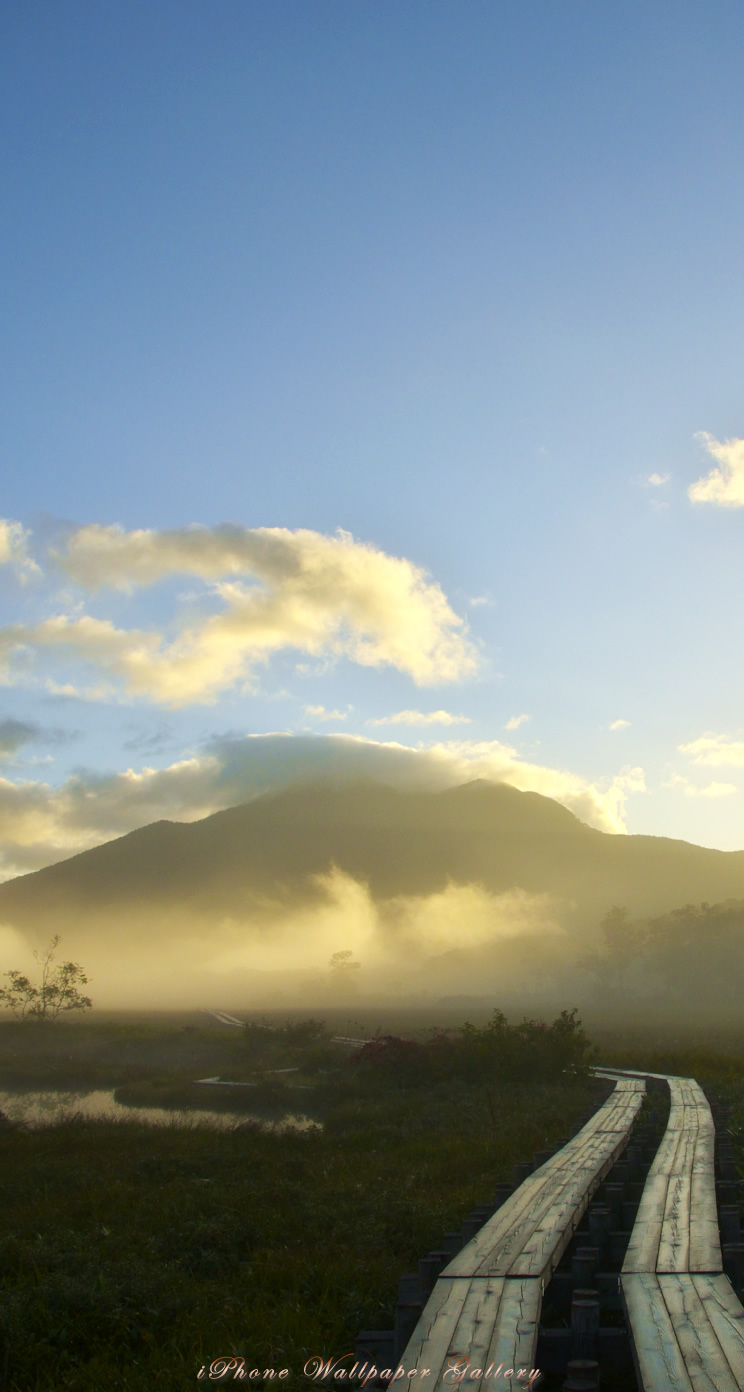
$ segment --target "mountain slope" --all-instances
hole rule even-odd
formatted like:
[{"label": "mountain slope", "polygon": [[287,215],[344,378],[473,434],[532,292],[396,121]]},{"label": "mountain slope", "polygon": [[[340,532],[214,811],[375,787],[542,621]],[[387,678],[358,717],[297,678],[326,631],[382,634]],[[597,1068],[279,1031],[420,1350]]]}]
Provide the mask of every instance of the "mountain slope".
[{"label": "mountain slope", "polygon": [[193,823],[158,822],[47,868],[0,885],[0,921],[37,935],[74,927],[104,934],[107,922],[132,917],[143,923],[154,915],[175,925],[181,912],[204,923],[244,913],[253,905],[273,901],[293,907],[321,901],[325,890],[312,879],[335,867],[368,886],[374,900],[434,894],[451,882],[480,884],[495,895],[517,887],[532,893],[548,893],[571,905],[576,923],[594,921],[615,903],[627,905],[633,914],[659,913],[684,903],[744,897],[744,852],[721,852],[663,838],[609,835],[589,828],[552,800],[481,780],[439,793],[405,793],[370,781],[341,785],[325,781],[295,785]]}]

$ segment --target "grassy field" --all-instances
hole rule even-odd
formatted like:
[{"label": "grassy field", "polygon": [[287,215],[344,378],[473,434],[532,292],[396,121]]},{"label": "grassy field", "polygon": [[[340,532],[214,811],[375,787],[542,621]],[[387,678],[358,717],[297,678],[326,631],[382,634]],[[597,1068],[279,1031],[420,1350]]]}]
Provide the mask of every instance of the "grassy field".
[{"label": "grassy field", "polygon": [[[2,1387],[8,1392],[177,1389],[199,1386],[198,1370],[220,1356],[244,1356],[248,1367],[291,1369],[286,1385],[303,1383],[302,1368],[311,1355],[337,1356],[351,1351],[358,1328],[390,1328],[399,1279],[502,1180],[510,1179],[513,1165],[569,1133],[587,1108],[597,1104],[602,1088],[580,1064],[566,1074],[549,1066],[566,1034],[473,1031],[457,1061],[445,1051],[397,1053],[364,1067],[348,1062],[347,1051],[310,1027],[226,1033],[208,1029],[110,1025],[47,1028],[0,1026],[0,1067],[20,1085],[119,1086],[159,1099],[204,1074],[253,1078],[266,1089],[268,1112],[311,1110],[323,1120],[322,1130],[276,1133],[249,1123],[231,1130],[73,1120],[46,1129],[0,1128]],[[714,1077],[740,1110],[744,1102],[744,1068],[732,1053],[687,1059],[671,1050],[662,1061],[674,1071]],[[614,1063],[652,1065],[647,1055],[616,1038],[605,1042]],[[298,1068],[296,1074],[272,1075],[282,1067]]]},{"label": "grassy field", "polygon": [[202,1072],[255,1078],[267,1088],[273,1068],[299,1068],[272,1081],[274,1114],[313,1107],[324,1127],[308,1133],[270,1133],[251,1123],[229,1131],[73,1120],[44,1130],[0,1129],[0,1185],[4,1216],[0,1248],[4,1387],[13,1392],[43,1389],[179,1389],[196,1385],[199,1368],[221,1355],[244,1355],[249,1366],[290,1368],[289,1384],[299,1381],[307,1358],[351,1351],[358,1328],[390,1327],[399,1277],[508,1177],[514,1163],[560,1137],[596,1097],[596,1085],[584,1075],[509,1080],[498,1066],[480,1076],[478,1031],[469,1039],[470,1056],[455,1077],[437,1054],[433,1073],[422,1054],[361,1069],[348,1062],[348,1051],[309,1028],[227,1034],[206,1030],[80,1025],[48,1030],[9,1025],[0,1030],[0,1063],[19,1085],[124,1085],[157,1099]]}]

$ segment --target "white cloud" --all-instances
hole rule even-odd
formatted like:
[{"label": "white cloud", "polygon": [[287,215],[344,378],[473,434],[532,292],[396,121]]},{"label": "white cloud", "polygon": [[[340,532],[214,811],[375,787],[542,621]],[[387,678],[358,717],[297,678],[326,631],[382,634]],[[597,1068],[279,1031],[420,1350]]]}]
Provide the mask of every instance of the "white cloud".
[{"label": "white cloud", "polygon": [[90,687],[81,687],[69,682],[60,683],[51,678],[47,678],[44,683],[45,690],[52,696],[64,699],[77,700],[88,702],[112,702],[117,700],[117,692],[114,686],[105,683]]},{"label": "white cloud", "polygon": [[[627,831],[624,820],[625,804],[628,796],[635,794],[643,794],[647,792],[643,768],[627,766],[612,779],[604,792],[590,785],[591,790],[598,794],[598,809],[593,822],[587,817],[583,817],[591,825],[599,826],[602,830]],[[606,825],[601,825],[600,818],[604,818]],[[578,810],[577,815],[582,816]]]},{"label": "white cloud", "polygon": [[323,705],[310,705],[305,708],[305,715],[311,718],[321,721],[342,721],[347,719],[347,713],[336,710],[327,710]]},{"label": "white cloud", "polygon": [[506,722],[505,729],[511,731],[518,729],[522,725],[530,720],[530,716],[525,713],[512,717]]},{"label": "white cloud", "polygon": [[732,739],[728,736],[707,732],[697,739],[687,744],[678,746],[679,751],[687,755],[693,763],[716,767],[727,766],[735,767],[744,766],[744,741]]},{"label": "white cloud", "polygon": [[618,731],[630,727],[630,722],[622,718],[620,718],[612,722],[609,726],[610,731]]},{"label": "white cloud", "polygon": [[719,463],[710,472],[689,487],[688,496],[694,502],[709,502],[725,507],[744,507],[744,439],[731,439],[721,442],[705,432],[701,432],[695,437],[701,441],[707,451]]},{"label": "white cloud", "polygon": [[39,566],[28,556],[27,546],[30,534],[17,522],[0,518],[0,565],[8,565],[14,570],[22,583],[35,574],[40,574]]},{"label": "white cloud", "polygon": [[109,619],[59,614],[30,629],[17,624],[0,632],[0,651],[7,659],[19,651],[58,652],[64,657],[82,660],[122,682],[125,694],[174,707],[214,701],[221,692],[251,677],[253,669],[281,649],[292,649],[328,661],[343,657],[367,667],[393,666],[422,686],[460,680],[475,672],[479,663],[463,622],[453,611],[440,587],[412,562],[386,554],[345,534],[330,538],[314,532],[279,529],[193,528],[165,533],[96,526],[79,528],[56,558],[73,580],[92,589],[106,585],[128,590],[183,571],[210,582],[210,595],[223,603],[220,613],[183,621],[171,642],[157,631],[117,628]]},{"label": "white cloud", "polygon": [[442,709],[426,713],[415,710],[403,710],[389,716],[375,719],[370,719],[366,722],[368,726],[373,727],[394,724],[399,724],[411,726],[451,725],[471,723],[470,717],[454,715]]},{"label": "white cloud", "polygon": [[219,760],[209,754],[196,759],[182,760],[161,771],[147,768],[110,775],[82,773],[69,778],[58,789],[36,781],[15,782],[0,777],[0,848],[5,876],[35,869],[101,843],[154,820],[171,817],[177,820],[194,820],[228,805],[212,787],[220,772]]},{"label": "white cloud", "polygon": [[665,486],[671,480],[671,474],[669,473],[662,475],[657,472],[655,472],[647,477],[646,482],[647,486],[657,488]]},{"label": "white cloud", "polygon": [[714,782],[702,787],[690,783],[688,779],[681,775],[675,775],[663,784],[664,788],[679,789],[686,796],[694,798],[717,798],[729,796],[738,792],[737,786],[729,783]]},{"label": "white cloud", "polygon": [[514,750],[497,742],[445,742],[424,750],[358,736],[332,734],[323,736],[276,733],[258,736],[226,736],[212,740],[204,750],[160,770],[148,767],[106,775],[79,773],[55,789],[41,782],[15,782],[0,778],[0,849],[4,855],[4,876],[38,868],[161,818],[192,821],[298,779],[325,776],[343,780],[368,776],[401,788],[435,791],[481,777],[555,798],[587,823],[605,831],[624,832],[623,809],[627,795],[644,790],[642,770],[624,770],[604,787],[589,783],[572,773],[523,762]]}]

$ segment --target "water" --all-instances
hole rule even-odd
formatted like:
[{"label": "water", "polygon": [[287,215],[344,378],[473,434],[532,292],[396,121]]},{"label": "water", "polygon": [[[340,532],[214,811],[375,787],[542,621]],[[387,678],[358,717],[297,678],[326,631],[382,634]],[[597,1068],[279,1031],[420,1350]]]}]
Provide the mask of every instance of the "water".
[{"label": "water", "polygon": [[195,1122],[206,1123],[218,1129],[228,1129],[236,1124],[253,1122],[270,1131],[322,1129],[321,1124],[304,1115],[291,1113],[272,1121],[243,1112],[227,1112],[198,1108],[184,1110],[131,1106],[117,1102],[113,1090],[73,1091],[0,1092],[0,1109],[12,1122],[22,1122],[34,1128],[54,1124],[74,1114],[92,1118],[109,1119],[127,1118],[148,1124],[189,1125]]}]

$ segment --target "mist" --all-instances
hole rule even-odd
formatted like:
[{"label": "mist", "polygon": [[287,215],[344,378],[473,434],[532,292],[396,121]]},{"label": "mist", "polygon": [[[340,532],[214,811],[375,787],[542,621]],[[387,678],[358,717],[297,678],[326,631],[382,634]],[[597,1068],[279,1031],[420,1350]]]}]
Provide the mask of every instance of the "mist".
[{"label": "mist", "polygon": [[[564,807],[535,793],[483,781],[437,792],[410,792],[359,779],[355,784],[317,781],[274,791],[194,823],[159,822],[0,886],[0,972],[22,970],[34,979],[36,953],[59,933],[58,959],[80,962],[96,1009],[226,1008],[235,1011],[276,1007],[313,1010],[396,1002],[432,1006],[452,999],[515,1011],[579,1007],[596,1013],[735,1012],[744,977],[737,965],[744,951],[744,856],[656,838],[610,835],[584,825]],[[732,905],[724,914],[681,912],[684,905]]]},{"label": "mist", "polygon": [[[280,1002],[296,1007],[359,1002],[376,1003],[390,998],[424,1000],[448,990],[497,996],[535,977],[536,953],[546,972],[570,960],[570,943],[560,921],[560,905],[552,896],[515,890],[495,895],[479,884],[450,884],[431,895],[400,895],[376,903],[367,885],[334,867],[327,873],[309,878],[307,900],[288,906],[279,900],[257,903],[241,917],[228,915],[213,923],[196,914],[164,912],[154,905],[139,916],[113,915],[106,919],[105,934],[91,934],[91,925],[66,925],[57,958],[79,961],[88,975],[95,1006],[107,1009],[205,1007],[216,1004],[248,1007]],[[41,942],[6,924],[0,926],[0,973],[17,968],[33,976]],[[336,954],[349,954],[333,966]]]}]

